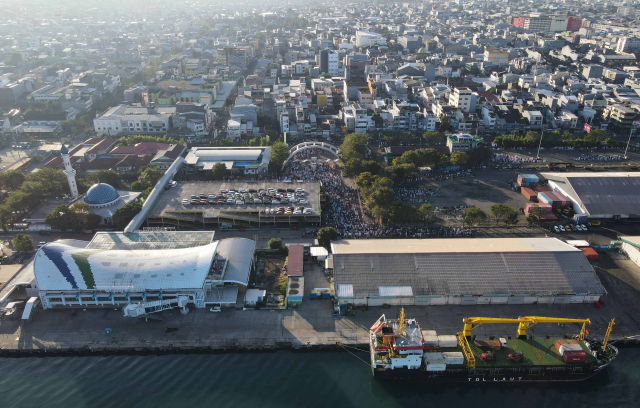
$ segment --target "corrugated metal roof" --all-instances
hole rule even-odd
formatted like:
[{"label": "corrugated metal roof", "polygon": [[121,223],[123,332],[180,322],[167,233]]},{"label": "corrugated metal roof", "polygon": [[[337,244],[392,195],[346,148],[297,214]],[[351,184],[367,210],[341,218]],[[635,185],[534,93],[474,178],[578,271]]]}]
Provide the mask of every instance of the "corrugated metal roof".
[{"label": "corrugated metal roof", "polygon": [[411,286],[379,286],[379,296],[384,297],[407,296],[413,296],[413,292]]},{"label": "corrugated metal roof", "polygon": [[251,266],[256,243],[252,240],[244,238],[228,238],[219,241],[218,244],[217,254],[228,261],[223,278],[224,282],[232,282],[244,285],[248,284]]},{"label": "corrugated metal roof", "polygon": [[546,178],[559,184],[563,190],[575,200],[579,201],[579,205],[592,215],[607,215],[640,214],[640,173],[636,172],[627,173],[619,172],[611,173],[566,173],[562,174],[552,173],[542,173]]},{"label": "corrugated metal roof", "polygon": [[[563,294],[605,294],[605,290],[591,266],[580,250],[572,247],[573,251],[505,252],[412,253],[394,254],[377,253],[345,254],[334,254],[334,278],[336,284],[352,284],[355,296],[379,296],[379,286],[410,286],[414,295],[510,295],[527,294],[540,295]],[[371,249],[377,251],[377,245]],[[432,242],[440,240],[426,240]],[[370,243],[374,240],[366,240]]]},{"label": "corrugated metal roof", "polygon": [[345,298],[353,297],[354,295],[353,289],[353,285],[349,284],[341,284],[337,285],[337,297],[340,298]]},{"label": "corrugated metal roof", "polygon": [[287,276],[303,276],[304,266],[304,245],[289,245],[289,249],[287,265]]},{"label": "corrugated metal roof", "polygon": [[556,238],[451,238],[449,239],[386,239],[364,240],[341,240],[332,242],[331,246],[333,254],[361,254],[376,253],[395,254],[438,253],[494,253],[519,252],[560,251],[577,252],[577,249]]}]

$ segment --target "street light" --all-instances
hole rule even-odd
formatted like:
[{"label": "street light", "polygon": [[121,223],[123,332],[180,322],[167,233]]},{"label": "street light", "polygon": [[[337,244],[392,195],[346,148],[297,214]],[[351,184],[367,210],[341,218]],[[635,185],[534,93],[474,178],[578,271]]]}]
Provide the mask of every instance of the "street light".
[{"label": "street light", "polygon": [[632,127],[630,131],[627,145],[625,149],[624,159],[628,159],[627,154],[630,142],[631,137],[633,133],[633,124]]},{"label": "street light", "polygon": [[541,132],[541,133],[537,155],[536,159],[538,160],[540,159],[539,154],[541,146],[542,138],[543,138],[544,128]]}]

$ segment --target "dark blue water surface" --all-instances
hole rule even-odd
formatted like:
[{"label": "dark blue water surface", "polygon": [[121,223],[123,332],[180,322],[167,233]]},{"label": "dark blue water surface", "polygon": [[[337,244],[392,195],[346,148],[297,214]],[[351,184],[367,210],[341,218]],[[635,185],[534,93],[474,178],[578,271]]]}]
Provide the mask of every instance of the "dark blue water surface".
[{"label": "dark blue water surface", "polygon": [[[78,408],[83,407],[213,407],[217,408],[230,407],[282,408],[293,407],[394,407],[431,408],[508,407],[513,408],[640,407],[640,349],[622,349],[619,358],[603,373],[591,380],[575,384],[517,385],[496,387],[464,386],[435,388],[422,385],[385,382],[372,378],[368,366],[348,353],[338,352],[283,352],[255,354],[142,356],[25,358],[0,360],[0,407]],[[357,353],[366,359],[367,353]]]}]

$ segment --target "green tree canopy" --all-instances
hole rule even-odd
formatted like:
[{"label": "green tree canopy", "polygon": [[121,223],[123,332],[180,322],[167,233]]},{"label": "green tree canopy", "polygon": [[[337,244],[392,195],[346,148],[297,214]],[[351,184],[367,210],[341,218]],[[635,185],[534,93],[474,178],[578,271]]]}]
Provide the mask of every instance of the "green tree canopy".
[{"label": "green tree canopy", "polygon": [[[155,186],[158,181],[164,173],[161,169],[153,165],[147,165],[140,169],[139,174],[138,180],[142,185],[141,190],[147,189],[146,188]],[[133,190],[133,183],[132,188]]]},{"label": "green tree canopy", "polygon": [[503,222],[505,226],[510,225],[515,225],[518,221],[518,210],[510,206],[503,204],[497,203],[499,204],[493,204],[490,208],[490,214],[496,225],[498,225]]},{"label": "green tree canopy", "polygon": [[85,180],[92,185],[99,183],[104,183],[108,184],[117,189],[121,189],[122,187],[121,180],[122,178],[120,174],[114,171],[107,170],[105,171],[90,172],[85,176]]},{"label": "green tree canopy", "polygon": [[282,166],[289,155],[289,149],[287,145],[283,142],[278,141],[274,143],[271,147],[270,165],[271,164],[279,169]]},{"label": "green tree canopy", "polygon": [[117,229],[122,230],[125,228],[135,215],[139,213],[142,207],[142,203],[138,202],[130,202],[124,206],[119,209],[113,214],[112,219]]},{"label": "green tree canopy", "polygon": [[268,243],[268,248],[271,249],[280,249],[282,246],[282,239],[278,238],[271,238]]},{"label": "green tree canopy", "polygon": [[15,191],[19,189],[25,179],[25,175],[21,172],[17,170],[9,170],[4,173],[4,177],[3,182],[4,188],[10,191]]},{"label": "green tree canopy", "polygon": [[480,224],[486,221],[487,215],[482,209],[475,207],[471,207],[463,210],[462,217],[463,215],[463,223],[466,223],[468,225],[475,226]]},{"label": "green tree canopy", "polygon": [[346,135],[344,140],[340,147],[340,156],[343,162],[347,163],[346,162],[351,159],[355,158],[360,159],[364,159],[366,154],[367,146],[369,140],[369,136],[365,134],[356,133],[352,133]]},{"label": "green tree canopy", "polygon": [[34,243],[32,239],[29,235],[25,234],[17,234],[15,238],[12,240],[12,244],[15,250],[19,252],[29,252],[33,251],[34,247]]},{"label": "green tree canopy", "polygon": [[435,210],[431,204],[422,204],[418,210],[418,217],[423,220],[426,224],[432,224],[436,221],[437,217],[436,218]]},{"label": "green tree canopy", "polygon": [[226,173],[226,165],[223,163],[216,163],[212,168],[211,172],[211,176],[212,180],[221,180],[225,177]]},{"label": "green tree canopy", "polygon": [[332,227],[324,227],[319,230],[317,234],[317,238],[319,245],[324,247],[330,251],[330,245],[331,241],[336,240],[339,236],[338,232]]},{"label": "green tree canopy", "polygon": [[14,220],[13,217],[11,209],[6,205],[0,205],[0,227],[1,227],[3,231],[7,232],[9,229],[13,227]]},{"label": "green tree canopy", "polygon": [[451,164],[455,166],[460,166],[468,164],[469,158],[466,152],[457,151],[453,151],[455,152],[452,152],[450,160],[451,160]]}]

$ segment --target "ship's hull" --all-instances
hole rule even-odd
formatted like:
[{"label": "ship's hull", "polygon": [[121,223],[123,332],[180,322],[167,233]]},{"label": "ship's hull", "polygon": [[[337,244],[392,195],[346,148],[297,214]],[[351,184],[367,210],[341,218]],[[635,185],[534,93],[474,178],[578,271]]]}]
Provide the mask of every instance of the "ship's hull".
[{"label": "ship's hull", "polygon": [[446,372],[442,373],[431,372],[427,372],[420,369],[400,369],[374,370],[374,377],[386,380],[414,381],[424,383],[440,384],[445,383],[489,384],[534,382],[538,383],[549,382],[575,382],[587,380],[593,377],[605,369],[606,365],[602,365],[588,370],[584,372],[575,373],[563,372],[547,372],[539,374],[517,373],[498,374],[484,373],[470,373],[466,370],[460,370],[461,372],[450,373]]}]

